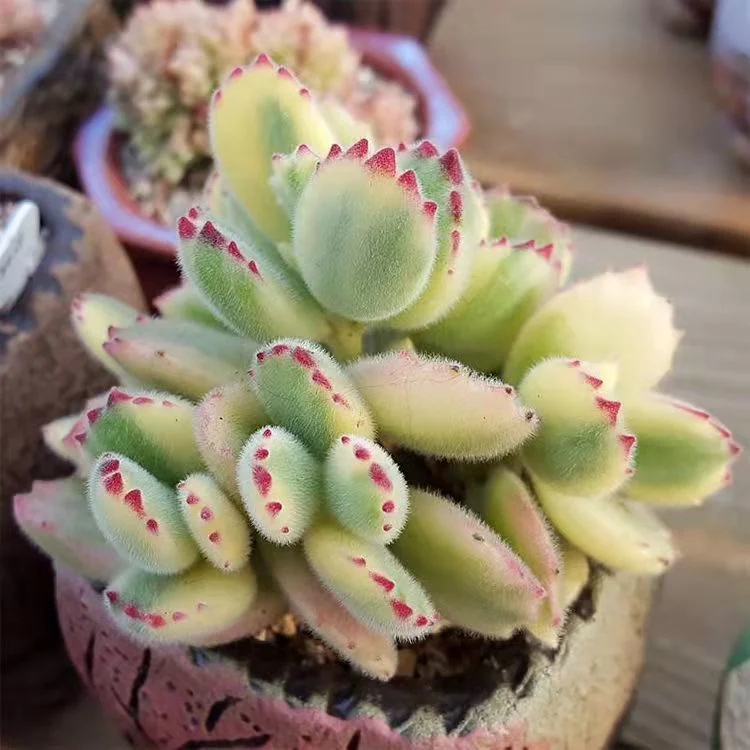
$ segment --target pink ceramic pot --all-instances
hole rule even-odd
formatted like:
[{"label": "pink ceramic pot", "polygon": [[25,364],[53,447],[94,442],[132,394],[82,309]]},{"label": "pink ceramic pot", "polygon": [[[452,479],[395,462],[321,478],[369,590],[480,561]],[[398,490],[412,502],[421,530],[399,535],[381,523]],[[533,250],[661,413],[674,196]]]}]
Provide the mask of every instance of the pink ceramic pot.
[{"label": "pink ceramic pot", "polygon": [[[74,146],[74,159],[82,187],[134,259],[137,272],[149,299],[178,282],[177,268],[174,263],[176,236],[174,228],[144,216],[130,194],[116,158],[117,146],[113,110],[105,105],[84,123],[77,135]],[[469,125],[467,115],[442,78],[432,65],[424,48],[416,41],[408,37],[372,31],[351,30],[350,35],[355,48],[359,50],[365,63],[387,79],[398,81],[417,98],[421,137],[428,138],[442,149],[460,145],[468,137]]]},{"label": "pink ceramic pot", "polygon": [[650,582],[622,574],[600,577],[591,595],[580,600],[563,644],[552,660],[523,646],[521,637],[505,642],[487,642],[483,657],[466,674],[435,680],[429,685],[411,678],[395,678],[389,683],[380,683],[353,673],[341,664],[304,668],[296,655],[278,645],[250,639],[220,650],[145,647],[129,640],[110,621],[99,595],[86,580],[58,569],[57,592],[59,618],[69,654],[86,685],[135,747],[171,750],[199,750],[211,748],[266,748],[270,750],[517,750],[601,750],[611,738],[626,707],[641,665],[644,624],[650,596]]}]

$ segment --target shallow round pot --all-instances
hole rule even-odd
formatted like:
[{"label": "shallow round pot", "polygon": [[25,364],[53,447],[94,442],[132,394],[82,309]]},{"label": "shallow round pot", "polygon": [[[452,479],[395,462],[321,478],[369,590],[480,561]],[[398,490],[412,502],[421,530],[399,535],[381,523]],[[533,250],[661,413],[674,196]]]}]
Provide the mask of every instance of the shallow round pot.
[{"label": "shallow round pot", "polygon": [[64,676],[68,669],[55,616],[53,577],[49,562],[28,543],[17,528],[12,516],[12,496],[30,488],[33,479],[49,479],[69,470],[43,446],[40,429],[45,423],[81,408],[86,399],[105,390],[113,382],[107,372],[85,354],[70,325],[69,304],[78,293],[88,290],[110,294],[141,308],[145,303],[126,255],[106,225],[83,196],[52,182],[9,170],[0,170],[0,201],[29,199],[39,207],[43,229],[48,235],[44,257],[12,309],[4,314],[0,333],[0,505],[2,536],[0,547],[1,634],[0,670],[3,731],[15,717],[29,720],[29,711],[62,700],[71,689]]},{"label": "shallow round pot", "polygon": [[650,596],[650,581],[620,574],[600,577],[588,605],[572,616],[570,632],[553,660],[506,642],[490,643],[484,657],[467,674],[437,679],[428,687],[412,678],[397,678],[382,684],[355,674],[338,664],[304,668],[297,655],[273,644],[250,639],[215,652],[184,648],[145,648],[127,639],[110,620],[96,591],[79,576],[58,569],[57,584],[58,612],[69,654],[91,692],[136,747],[193,750],[212,747],[265,748],[269,750],[537,750],[601,750],[612,737],[627,706],[641,665],[645,622]]},{"label": "shallow round pot", "polygon": [[[74,157],[81,184],[120,240],[134,256],[139,275],[149,298],[177,282],[177,269],[174,264],[176,237],[175,229],[143,215],[130,193],[117,161],[117,136],[114,130],[114,111],[108,107],[103,107],[84,123],[75,140]],[[364,62],[386,78],[397,81],[416,96],[422,137],[428,138],[443,149],[460,145],[469,134],[468,116],[431,63],[424,48],[410,37],[366,31],[352,30],[350,34],[354,45],[362,54]]]}]

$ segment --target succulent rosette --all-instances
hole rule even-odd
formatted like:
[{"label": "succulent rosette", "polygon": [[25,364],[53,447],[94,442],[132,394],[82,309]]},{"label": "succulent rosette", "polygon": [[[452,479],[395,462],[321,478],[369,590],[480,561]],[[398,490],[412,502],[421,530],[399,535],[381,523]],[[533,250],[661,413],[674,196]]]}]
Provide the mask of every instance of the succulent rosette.
[{"label": "succulent rosette", "polygon": [[338,655],[366,674],[388,680],[396,671],[396,645],[450,626],[489,638],[505,638],[520,630],[554,648],[564,630],[567,611],[589,580],[591,565],[650,576],[664,572],[676,556],[670,535],[652,508],[698,504],[725,485],[739,449],[728,429],[704,411],[658,391],[680,339],[669,303],[655,292],[644,269],[608,273],[564,288],[572,260],[570,232],[533,201],[479,189],[455,149],[441,153],[429,142],[374,148],[361,134],[334,132],[317,100],[289,71],[261,55],[253,65],[232,71],[210,101],[210,133],[218,174],[207,184],[204,201],[181,218],[177,226],[183,285],[156,301],[162,316],[147,319],[114,300],[89,294],[74,303],[73,324],[84,344],[121,384],[45,430],[48,446],[76,466],[71,478],[41,483],[16,500],[16,517],[27,535],[58,562],[105,584],[102,595],[115,622],[134,638],[151,642],[212,645],[248,637],[288,610]]}]

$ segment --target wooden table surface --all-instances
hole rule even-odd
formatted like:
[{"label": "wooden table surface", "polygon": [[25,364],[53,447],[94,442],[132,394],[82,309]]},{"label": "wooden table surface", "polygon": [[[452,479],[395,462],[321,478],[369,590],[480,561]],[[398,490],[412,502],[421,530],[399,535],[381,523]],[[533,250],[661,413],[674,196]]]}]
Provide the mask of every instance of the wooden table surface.
[{"label": "wooden table surface", "polygon": [[[633,712],[623,738],[648,750],[707,750],[717,682],[731,643],[744,623],[750,622],[750,394],[750,263],[741,260],[574,226],[576,254],[575,276],[590,275],[610,268],[621,269],[645,261],[650,266],[656,287],[676,304],[678,326],[687,332],[676,359],[674,372],[667,384],[669,391],[702,404],[731,426],[738,440],[749,449],[736,466],[734,484],[700,508],[672,513],[668,517],[682,546],[683,558],[662,581],[661,593],[651,621],[647,664]],[[27,739],[7,750],[125,750],[125,745],[89,701],[83,701],[48,722],[31,728]]]},{"label": "wooden table surface", "polygon": [[488,183],[509,183],[517,192],[537,195],[566,219],[681,242],[750,254],[750,173],[743,173],[727,153],[725,134],[715,106],[710,80],[708,51],[704,43],[677,37],[665,30],[651,0],[455,0],[449,2],[429,46],[432,58],[470,113],[474,129],[463,151],[477,177]]}]

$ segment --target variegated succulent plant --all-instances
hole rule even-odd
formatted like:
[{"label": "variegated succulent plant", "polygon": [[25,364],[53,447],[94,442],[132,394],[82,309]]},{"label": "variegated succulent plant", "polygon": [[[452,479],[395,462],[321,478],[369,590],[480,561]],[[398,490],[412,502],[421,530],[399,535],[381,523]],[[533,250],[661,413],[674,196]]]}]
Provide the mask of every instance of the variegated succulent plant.
[{"label": "variegated succulent plant", "polygon": [[251,67],[233,70],[211,101],[211,136],[218,173],[206,187],[205,201],[178,221],[182,286],[157,300],[161,318],[147,318],[111,299],[88,294],[74,303],[73,324],[86,348],[122,382],[76,415],[49,424],[44,437],[52,450],[76,464],[76,475],[38,485],[16,500],[16,517],[27,534],[61,564],[106,583],[103,600],[122,629],[140,640],[208,646],[246,637],[288,610],[343,658],[367,674],[387,680],[396,670],[396,642],[421,638],[449,625],[495,639],[522,629],[553,648],[564,629],[566,612],[589,579],[589,562],[646,575],[663,573],[675,556],[669,533],[652,511],[652,505],[694,505],[724,486],[739,449],[726,428],[703,411],[655,391],[669,367],[680,336],[673,326],[671,306],[654,292],[644,269],[608,274],[562,289],[572,261],[569,231],[533,201],[479,189],[455,149],[440,153],[429,141],[373,150],[353,125],[333,129],[316,99],[287,71],[261,55]]},{"label": "variegated succulent plant", "polygon": [[[205,104],[226,72],[251,60],[260,50],[266,50],[309,85],[332,99],[325,115],[333,119],[356,117],[369,123],[378,139],[396,135],[398,139],[416,137],[416,99],[397,84],[373,77],[350,42],[345,28],[329,23],[314,4],[300,0],[286,0],[279,9],[256,11],[254,0],[235,0],[223,7],[212,6],[200,0],[157,0],[136,9],[109,52],[110,96],[118,117],[118,127],[128,135],[130,144],[150,179],[169,185],[179,185],[192,170],[199,169],[211,158]],[[136,192],[150,189],[136,182]],[[338,113],[343,104],[347,112]]]}]

